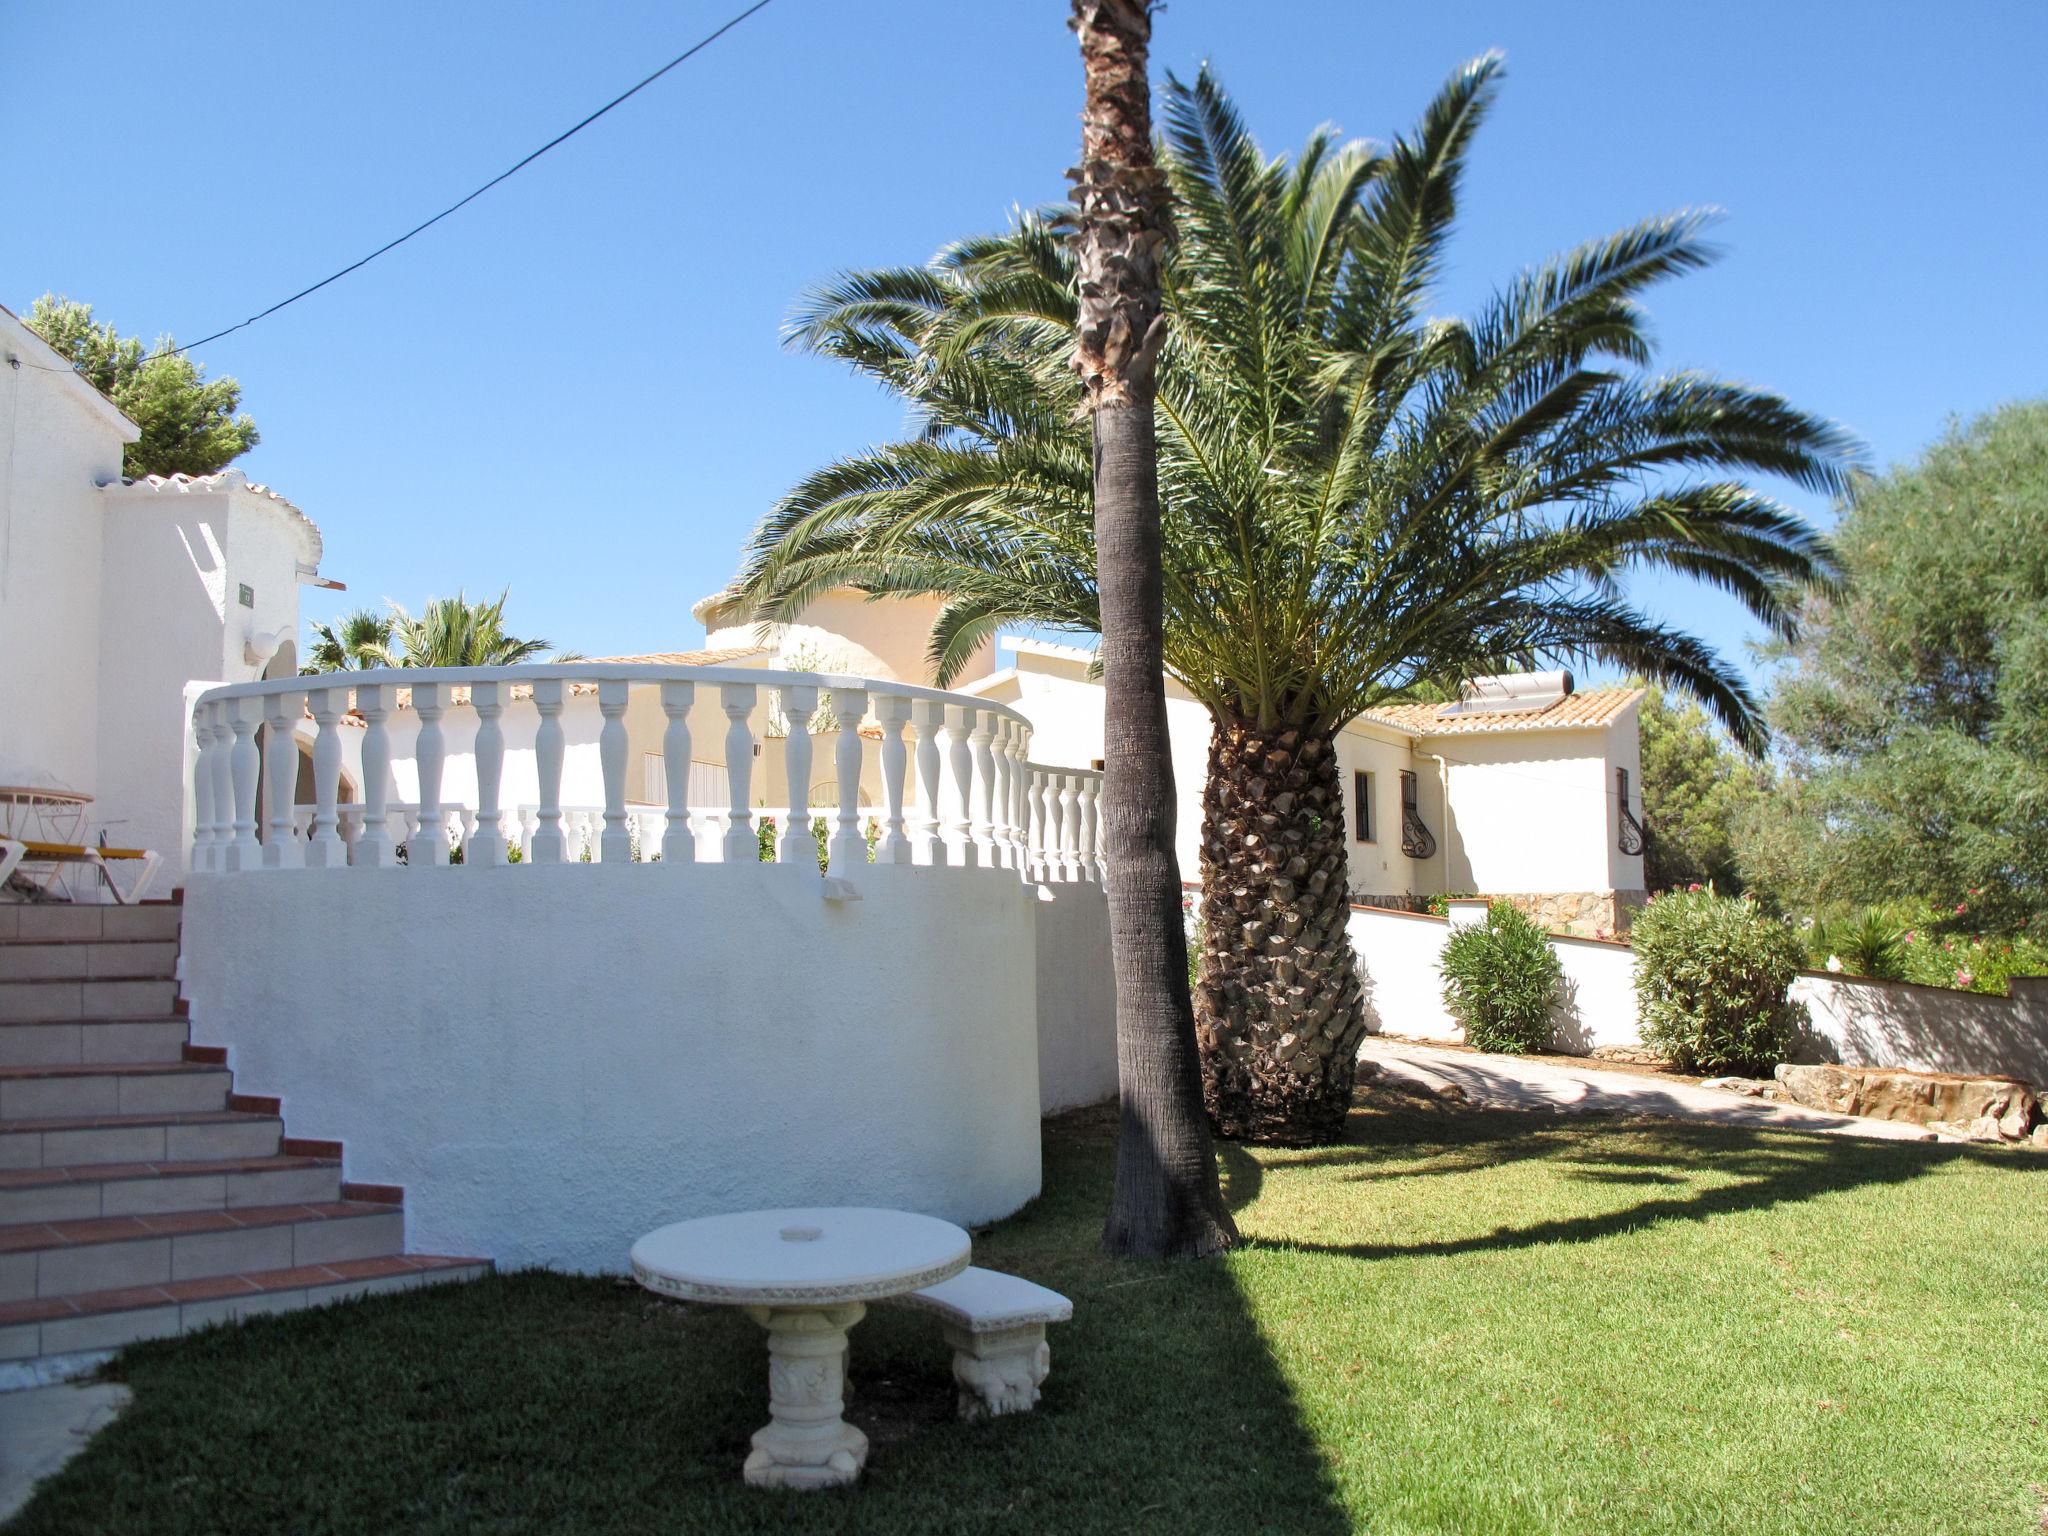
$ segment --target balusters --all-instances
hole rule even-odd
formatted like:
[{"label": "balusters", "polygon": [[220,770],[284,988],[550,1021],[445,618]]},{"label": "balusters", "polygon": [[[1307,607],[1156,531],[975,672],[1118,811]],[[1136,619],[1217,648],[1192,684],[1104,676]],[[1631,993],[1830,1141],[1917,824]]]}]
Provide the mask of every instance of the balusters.
[{"label": "balusters", "polygon": [[694,700],[695,684],[685,681],[660,684],[660,702],[668,723],[663,736],[664,769],[667,797],[665,828],[661,842],[661,858],[665,866],[687,864],[695,862],[695,841],[689,820],[688,791],[691,756],[691,734],[687,717]]},{"label": "balusters", "polygon": [[1095,774],[1079,775],[1079,820],[1077,845],[1080,878],[1092,882],[1099,878],[1097,805],[1100,780]]},{"label": "balusters", "polygon": [[566,742],[560,718],[564,705],[564,682],[559,679],[537,679],[533,686],[533,699],[539,718],[535,736],[535,752],[538,781],[537,827],[528,846],[528,857],[536,864],[554,864],[564,862],[565,851],[560,794]]},{"label": "balusters", "polygon": [[906,752],[903,730],[911,715],[911,701],[899,695],[885,694],[874,699],[874,712],[882,733],[879,756],[884,798],[882,832],[876,847],[876,862],[882,864],[907,864],[912,862],[912,845],[907,835],[904,807]]},{"label": "balusters", "polygon": [[863,751],[858,729],[867,712],[868,694],[861,688],[835,687],[830,690],[831,705],[839,726],[835,750],[838,797],[836,830],[828,845],[828,874],[843,877],[867,861],[866,842],[859,825],[859,798]]},{"label": "balusters", "polygon": [[971,812],[971,833],[976,851],[976,863],[983,867],[994,867],[999,863],[994,838],[994,771],[991,741],[995,717],[991,711],[980,710],[970,724],[969,743],[974,770],[973,801]]},{"label": "balusters", "polygon": [[973,768],[971,739],[978,712],[974,707],[948,705],[947,712],[949,745],[948,762],[950,773],[949,818],[946,833],[950,863],[974,868],[978,862],[976,845],[972,834]]},{"label": "balusters", "polygon": [[786,811],[776,848],[777,862],[801,866],[807,861],[814,869],[817,855],[814,830],[809,809],[813,751],[810,723],[817,706],[818,689],[807,685],[790,685],[780,689],[782,709],[788,732],[785,742]]},{"label": "balusters", "polygon": [[478,803],[475,832],[464,845],[464,865],[499,866],[507,863],[507,845],[502,826],[501,800],[505,739],[502,727],[503,699],[501,683],[493,681],[473,685],[470,698],[478,720],[474,752]]},{"label": "balusters", "polygon": [[938,736],[944,722],[945,706],[941,701],[920,698],[912,702],[912,719],[916,742],[915,753],[919,785],[919,812],[911,842],[913,863],[920,865],[942,864],[946,862],[940,822],[941,783]]},{"label": "balusters", "polygon": [[293,822],[298,763],[296,725],[303,712],[304,693],[287,691],[263,695],[263,732],[261,758],[264,810],[262,867],[273,869],[303,867],[303,855]]},{"label": "balusters", "polygon": [[348,853],[338,829],[338,805],[342,750],[339,725],[346,705],[346,690],[334,686],[312,690],[309,701],[316,728],[313,753],[314,809],[304,851],[304,864],[316,868],[338,868],[346,865]]},{"label": "balusters", "polygon": [[440,799],[441,781],[445,758],[445,739],[441,723],[445,708],[445,697],[442,684],[426,683],[412,686],[412,705],[419,722],[415,748],[415,759],[419,783],[416,835],[407,842],[409,867],[446,865],[450,861],[445,816]]},{"label": "balusters", "polygon": [[1041,769],[1027,761],[1024,766],[1025,788],[1025,809],[1026,867],[1027,877],[1035,882],[1044,878],[1044,848],[1045,830],[1044,777]]},{"label": "balusters", "polygon": [[629,685],[625,680],[600,680],[598,684],[598,705],[603,722],[599,737],[599,757],[605,802],[598,854],[601,863],[631,863],[633,837],[626,824],[625,785],[628,736],[624,721]]},{"label": "balusters", "polygon": [[363,780],[363,807],[360,828],[353,850],[353,864],[370,867],[389,867],[397,864],[396,847],[387,826],[391,752],[388,725],[389,707],[385,685],[367,685],[357,688],[357,707],[365,722],[365,735],[361,756]]},{"label": "balusters", "polygon": [[212,766],[214,705],[202,702],[195,705],[193,715],[193,733],[196,750],[191,767],[191,779],[194,817],[189,866],[195,873],[213,870],[214,840],[213,783]]},{"label": "balusters", "polygon": [[1031,733],[1029,727],[1019,721],[1013,740],[1014,751],[1012,783],[1013,803],[1013,824],[1017,847],[1017,867],[1026,879],[1030,878],[1032,855],[1029,838],[1029,815],[1028,798],[1030,779],[1028,748]]},{"label": "balusters", "polygon": [[998,866],[1007,869],[1018,867],[1012,808],[1012,759],[1014,723],[1007,717],[999,717],[996,723],[993,746],[993,773],[994,833]]},{"label": "balusters", "polygon": [[749,720],[757,701],[757,684],[724,683],[720,685],[720,705],[729,722],[724,745],[728,784],[727,828],[723,842],[724,862],[740,863],[757,862],[759,854],[750,790],[754,739]]}]

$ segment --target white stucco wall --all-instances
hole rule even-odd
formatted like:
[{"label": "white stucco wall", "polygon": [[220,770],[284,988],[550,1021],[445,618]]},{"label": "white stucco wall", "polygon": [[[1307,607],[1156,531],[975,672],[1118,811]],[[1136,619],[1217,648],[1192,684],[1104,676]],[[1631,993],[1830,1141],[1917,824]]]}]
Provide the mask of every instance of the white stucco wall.
[{"label": "white stucco wall", "polygon": [[[1362,895],[1435,894],[1445,891],[1445,825],[1442,786],[1437,764],[1413,757],[1407,739],[1368,722],[1359,722],[1339,733],[1337,743],[1340,784],[1343,795],[1349,890]],[[1415,772],[1419,815],[1438,839],[1438,851],[1426,860],[1410,859],[1402,849],[1401,772]],[[1373,841],[1358,840],[1355,797],[1356,772],[1372,773]]]},{"label": "white stucco wall", "polygon": [[1012,1212],[1039,1190],[1036,893],[1001,871],[873,867],[855,878],[864,900],[828,904],[817,880],[790,866],[555,866],[198,874],[187,889],[184,949],[195,1041],[229,1046],[239,1091],[281,1095],[290,1134],[345,1141],[347,1178],[405,1186],[411,1248],[589,1270],[618,1270],[634,1237],[686,1216],[786,1204],[874,1203],[978,1224]]},{"label": "white stucco wall", "polygon": [[[1353,907],[1347,926],[1367,987],[1371,1032],[1454,1041],[1462,1040],[1464,1033],[1442,1006],[1441,954],[1452,930],[1445,918]],[[1564,972],[1563,994],[1556,1016],[1553,1043],[1559,1049],[1578,1052],[1638,1042],[1632,951],[1625,945],[1557,936],[1551,940]]]},{"label": "white stucco wall", "polygon": [[95,700],[100,667],[100,583],[103,543],[98,486],[120,476],[123,446],[140,433],[15,317],[0,310],[0,722],[5,722],[0,757],[65,787],[96,793],[100,745]]},{"label": "white stucco wall", "polygon": [[1856,1066],[1895,1067],[1911,1070],[2012,1076],[2048,1088],[2048,978],[2017,978],[2009,995],[2002,997],[1900,983],[1853,979],[1809,971],[1796,977],[1790,995],[1808,1009],[1808,1036],[1802,1056]]},{"label": "white stucco wall", "polygon": [[1438,755],[1448,764],[1449,812],[1443,827],[1433,827],[1443,848],[1445,889],[1489,893],[1600,892],[1611,890],[1612,802],[1605,731],[1593,727],[1585,730],[1425,736],[1417,742],[1417,752]]},{"label": "white stucco wall", "polygon": [[1040,1111],[1047,1114],[1112,1098],[1118,1091],[1114,987],[1107,908],[1103,887],[1089,882],[1038,886],[1036,983],[1039,1026],[1038,1070]]},{"label": "white stucco wall", "polygon": [[[763,627],[751,621],[731,622],[712,599],[698,604],[695,612],[706,624],[708,649],[734,649],[764,644],[780,654],[775,664],[786,669],[832,672],[930,685],[933,680],[927,657],[930,633],[942,605],[933,597],[893,597],[873,601],[854,591],[830,591],[813,600],[801,615],[801,622]],[[955,679],[955,686],[987,676],[994,668],[994,646],[984,644]]]}]

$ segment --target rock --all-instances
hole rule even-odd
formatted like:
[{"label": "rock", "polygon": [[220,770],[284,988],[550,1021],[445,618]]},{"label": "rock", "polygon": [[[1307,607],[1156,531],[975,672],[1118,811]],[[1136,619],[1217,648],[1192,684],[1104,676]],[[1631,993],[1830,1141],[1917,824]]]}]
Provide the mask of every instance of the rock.
[{"label": "rock", "polygon": [[1619,1062],[1627,1064],[1665,1068],[1673,1064],[1667,1059],[1645,1048],[1637,1046],[1598,1046],[1590,1052],[1594,1059]]},{"label": "rock", "polygon": [[2020,1140],[2038,1118],[2038,1102],[2028,1086],[2012,1079],[1837,1066],[1780,1064],[1775,1071],[1776,1083],[1792,1101],[1831,1113],[1938,1126],[1946,1133],[1981,1139],[1975,1132],[1980,1123],[1989,1128],[1995,1140]]},{"label": "rock", "polygon": [[1703,1080],[1700,1087],[1727,1091],[1751,1097],[1767,1097],[1773,1085],[1766,1080],[1731,1076],[1723,1076]]},{"label": "rock", "polygon": [[2048,1150],[2048,1122],[2034,1127],[2028,1139],[2028,1144],[2039,1149]]}]

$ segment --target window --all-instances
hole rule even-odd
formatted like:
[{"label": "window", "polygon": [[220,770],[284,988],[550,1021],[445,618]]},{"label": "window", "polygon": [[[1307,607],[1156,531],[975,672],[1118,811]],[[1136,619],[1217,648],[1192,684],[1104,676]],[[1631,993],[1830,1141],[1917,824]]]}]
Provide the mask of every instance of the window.
[{"label": "window", "polygon": [[1404,853],[1410,858],[1420,861],[1429,859],[1436,853],[1437,845],[1435,837],[1422,820],[1419,811],[1418,777],[1411,771],[1401,771],[1400,784],[1402,807],[1402,844]]},{"label": "window", "polygon": [[1357,841],[1369,843],[1376,840],[1374,820],[1374,775],[1371,771],[1354,771],[1354,804],[1355,836]]}]

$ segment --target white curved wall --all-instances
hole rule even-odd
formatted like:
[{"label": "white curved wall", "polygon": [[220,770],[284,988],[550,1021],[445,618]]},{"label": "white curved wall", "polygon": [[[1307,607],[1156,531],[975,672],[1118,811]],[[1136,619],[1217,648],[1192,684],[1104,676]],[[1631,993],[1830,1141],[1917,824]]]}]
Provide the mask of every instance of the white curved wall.
[{"label": "white curved wall", "polygon": [[778,1205],[853,1203],[901,1207],[977,1224],[1012,1212],[1039,1191],[1038,894],[1007,871],[874,866],[853,877],[862,900],[831,904],[798,865],[551,865],[196,874],[187,885],[184,954],[195,1041],[229,1046],[238,1092],[281,1095],[289,1134],[345,1141],[348,1179],[406,1186],[410,1248],[588,1270],[617,1270],[642,1232],[687,1216]]}]

